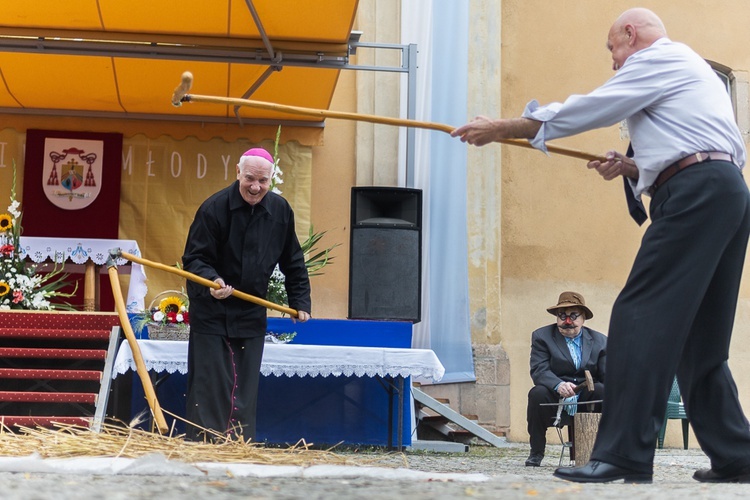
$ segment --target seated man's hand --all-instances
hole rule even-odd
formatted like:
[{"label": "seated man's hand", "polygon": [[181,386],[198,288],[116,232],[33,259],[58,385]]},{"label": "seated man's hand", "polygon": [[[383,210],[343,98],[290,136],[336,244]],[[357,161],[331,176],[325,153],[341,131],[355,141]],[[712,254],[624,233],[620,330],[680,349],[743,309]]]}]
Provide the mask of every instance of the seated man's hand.
[{"label": "seated man's hand", "polygon": [[570,382],[563,382],[559,384],[557,390],[558,394],[562,397],[570,397],[575,395],[575,392],[574,392],[576,385]]}]

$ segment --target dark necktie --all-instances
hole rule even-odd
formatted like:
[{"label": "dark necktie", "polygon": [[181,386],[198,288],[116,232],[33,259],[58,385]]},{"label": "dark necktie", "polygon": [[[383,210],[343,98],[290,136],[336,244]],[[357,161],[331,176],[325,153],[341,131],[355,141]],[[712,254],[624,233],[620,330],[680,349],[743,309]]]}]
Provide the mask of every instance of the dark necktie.
[{"label": "dark necktie", "polygon": [[[640,227],[648,218],[642,201],[635,198],[628,180],[624,175],[623,177],[625,194],[629,212],[631,216]],[[631,144],[629,145],[626,154],[627,158],[631,158],[635,155]]]}]

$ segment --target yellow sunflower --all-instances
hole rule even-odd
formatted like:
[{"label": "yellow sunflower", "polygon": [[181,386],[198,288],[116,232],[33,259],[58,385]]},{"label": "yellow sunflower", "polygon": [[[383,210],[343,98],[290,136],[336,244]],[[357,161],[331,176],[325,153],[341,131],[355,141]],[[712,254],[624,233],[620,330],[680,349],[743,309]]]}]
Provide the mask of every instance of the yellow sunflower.
[{"label": "yellow sunflower", "polygon": [[5,232],[11,230],[13,225],[11,216],[8,214],[1,214],[0,217],[0,232]]},{"label": "yellow sunflower", "polygon": [[0,297],[2,297],[8,294],[11,290],[9,285],[5,282],[0,281]]},{"label": "yellow sunflower", "polygon": [[179,313],[183,306],[184,306],[184,302],[178,297],[174,296],[169,296],[159,301],[159,310],[165,314],[171,312],[175,313]]}]

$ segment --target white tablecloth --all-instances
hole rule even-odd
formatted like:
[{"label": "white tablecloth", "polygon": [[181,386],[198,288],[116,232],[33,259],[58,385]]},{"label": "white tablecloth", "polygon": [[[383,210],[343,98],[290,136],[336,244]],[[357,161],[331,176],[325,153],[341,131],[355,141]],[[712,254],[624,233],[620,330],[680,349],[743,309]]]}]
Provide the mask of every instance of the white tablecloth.
[{"label": "white tablecloth", "polygon": [[[444,368],[433,351],[428,349],[389,348],[284,344],[266,343],[260,372],[265,376],[274,375],[323,377],[332,376],[396,376],[421,378],[435,382],[439,381],[444,375]],[[187,341],[137,340],[147,369],[159,372],[187,373]],[[113,370],[113,378],[136,368],[128,341],[123,341],[118,351]]]},{"label": "white tablecloth", "polygon": [[[136,256],[141,256],[137,241],[131,240],[70,238],[35,237],[24,236],[20,238],[21,254],[22,258],[28,258],[37,264],[49,259],[55,262],[71,262],[75,264],[84,264],[89,260],[98,265],[105,265],[112,249],[118,249]],[[139,312],[144,310],[144,299],[147,292],[145,271],[140,264],[133,263],[130,272],[131,276],[127,297],[126,307],[128,312]],[[115,260],[118,266],[130,265],[132,263],[122,258]]]}]

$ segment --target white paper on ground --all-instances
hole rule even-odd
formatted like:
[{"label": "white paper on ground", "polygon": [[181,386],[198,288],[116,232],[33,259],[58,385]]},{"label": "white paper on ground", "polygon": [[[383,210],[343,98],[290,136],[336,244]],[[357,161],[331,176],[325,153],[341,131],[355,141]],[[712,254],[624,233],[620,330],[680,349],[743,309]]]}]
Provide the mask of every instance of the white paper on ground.
[{"label": "white paper on ground", "polygon": [[486,481],[490,478],[484,474],[470,473],[446,473],[417,471],[403,468],[399,468],[333,465],[316,465],[308,467],[294,466],[207,462],[191,464],[173,460],[167,460],[163,454],[153,453],[136,459],[99,457],[84,457],[63,459],[51,458],[44,459],[37,454],[19,457],[0,457],[0,472],[15,472],[104,475],[206,475],[212,477],[295,477],[315,479],[326,478],[355,478],[359,477],[378,478],[393,480],[432,480],[478,482]]}]

